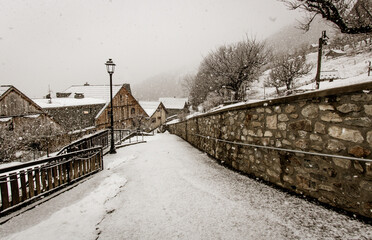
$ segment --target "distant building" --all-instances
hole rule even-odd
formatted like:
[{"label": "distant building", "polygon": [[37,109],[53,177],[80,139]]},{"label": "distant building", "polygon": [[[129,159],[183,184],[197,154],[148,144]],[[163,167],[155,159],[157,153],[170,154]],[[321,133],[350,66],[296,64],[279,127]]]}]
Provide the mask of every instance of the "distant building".
[{"label": "distant building", "polygon": [[[58,145],[49,145],[49,142],[53,136],[61,135],[65,131],[62,127],[43,111],[43,109],[37,104],[16,88],[10,85],[1,85],[0,90],[0,161],[5,161],[24,158],[24,155],[32,151],[36,151],[40,152],[58,148]],[[32,157],[28,156],[30,161]]]},{"label": "distant building", "polygon": [[[35,100],[42,105],[44,109],[54,117],[60,120],[65,127],[70,131],[92,127],[94,127],[98,130],[110,127],[110,85],[91,85],[87,84],[81,85],[75,85],[70,87],[63,92],[55,94],[57,98],[39,100]],[[143,124],[144,118],[149,117],[133,96],[129,84],[115,84],[112,86],[113,92],[114,128],[119,129],[135,129],[139,127]]]},{"label": "distant building", "polygon": [[147,127],[150,131],[159,127],[165,123],[167,115],[167,111],[165,107],[162,102],[152,101],[154,102],[144,101],[140,101],[139,103],[146,112],[148,114],[149,118],[147,123]]},{"label": "distant building", "polygon": [[336,79],[339,79],[340,77],[339,71],[334,69],[332,70],[325,70],[321,71],[320,76],[320,80],[323,81],[329,80],[331,82]]},{"label": "distant building", "polygon": [[167,117],[168,117],[179,114],[180,113],[189,111],[188,110],[188,99],[186,98],[177,98],[173,97],[175,98],[159,98],[159,102],[162,102],[166,109],[167,113]]}]

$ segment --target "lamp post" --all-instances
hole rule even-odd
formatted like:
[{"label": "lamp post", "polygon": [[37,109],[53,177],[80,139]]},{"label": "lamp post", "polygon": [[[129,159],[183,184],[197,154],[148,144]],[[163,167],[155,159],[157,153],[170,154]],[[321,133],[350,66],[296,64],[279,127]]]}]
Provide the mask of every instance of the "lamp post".
[{"label": "lamp post", "polygon": [[115,154],[116,153],[114,139],[114,130],[113,111],[113,103],[112,84],[112,74],[114,73],[115,67],[116,66],[112,60],[113,59],[109,59],[105,64],[107,68],[107,72],[109,73],[110,77],[110,116],[111,122],[110,126],[111,134],[111,144],[109,153],[111,154]]}]

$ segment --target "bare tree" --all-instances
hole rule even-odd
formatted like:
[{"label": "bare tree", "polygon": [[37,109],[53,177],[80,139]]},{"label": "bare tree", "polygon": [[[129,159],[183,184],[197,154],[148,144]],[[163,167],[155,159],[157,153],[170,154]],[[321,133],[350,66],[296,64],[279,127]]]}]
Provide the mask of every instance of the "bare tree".
[{"label": "bare tree", "polygon": [[250,83],[257,79],[261,72],[261,68],[266,62],[268,54],[268,51],[266,51],[265,44],[257,41],[254,39],[249,39],[248,37],[243,41],[234,44],[221,46],[217,50],[212,52],[206,57],[204,59],[201,65],[201,69],[208,78],[212,78],[213,90],[218,90],[223,86],[235,92],[234,99],[238,100],[240,97],[239,91],[243,83]]},{"label": "bare tree", "polygon": [[311,64],[306,63],[306,56],[305,52],[301,51],[302,52],[297,52],[293,55],[285,54],[281,54],[275,57],[273,62],[272,69],[269,75],[268,84],[270,86],[274,86],[279,94],[279,87],[286,86],[286,90],[290,90],[293,86],[294,81],[298,78],[309,73],[312,68]]},{"label": "bare tree", "polygon": [[194,84],[196,76],[193,74],[187,74],[181,78],[180,82],[185,95],[189,95],[192,90],[192,88]]},{"label": "bare tree", "polygon": [[369,0],[278,0],[284,2],[291,10],[300,9],[305,10],[308,14],[305,21],[302,24],[301,29],[308,30],[312,21],[314,20],[315,16],[320,15],[324,18],[334,23],[344,33],[350,34],[371,33],[372,31],[372,2]]}]

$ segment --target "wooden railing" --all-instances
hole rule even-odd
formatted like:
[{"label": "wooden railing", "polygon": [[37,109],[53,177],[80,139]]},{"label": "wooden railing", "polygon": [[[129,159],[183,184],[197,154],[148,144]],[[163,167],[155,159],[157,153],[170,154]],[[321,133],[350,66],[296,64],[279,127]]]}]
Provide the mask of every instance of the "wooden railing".
[{"label": "wooden railing", "polygon": [[26,204],[37,200],[41,197],[49,194],[68,185],[86,177],[103,169],[103,155],[101,146],[84,150],[78,151],[41,160],[26,163],[11,167],[0,169],[0,216],[18,208]]},{"label": "wooden railing", "polygon": [[76,141],[75,141],[61,149],[57,154],[58,155],[69,153],[90,148],[100,146],[104,149],[108,147],[109,145],[109,130],[101,130],[103,131],[98,131],[97,133],[84,137]]}]

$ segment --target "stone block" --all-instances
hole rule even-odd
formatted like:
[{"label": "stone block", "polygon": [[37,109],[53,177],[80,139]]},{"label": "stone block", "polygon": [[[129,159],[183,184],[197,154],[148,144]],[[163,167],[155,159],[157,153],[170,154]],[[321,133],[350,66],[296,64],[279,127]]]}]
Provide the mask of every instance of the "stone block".
[{"label": "stone block", "polygon": [[359,162],[354,162],[354,164],[353,164],[355,169],[360,173],[363,173],[364,171],[363,167],[362,166]]},{"label": "stone block", "polygon": [[300,116],[297,114],[290,114],[290,117],[294,119],[296,119]]},{"label": "stone block", "polygon": [[292,145],[290,141],[289,143],[289,141],[284,139],[282,142],[284,145],[288,145],[288,146]]},{"label": "stone block", "polygon": [[371,147],[372,145],[372,131],[368,131],[370,132],[367,132],[367,141],[370,145]]},{"label": "stone block", "polygon": [[343,104],[337,107],[337,110],[343,113],[347,113],[352,112],[360,111],[360,107],[355,104],[347,103],[348,104]]},{"label": "stone block", "polygon": [[338,123],[343,121],[341,117],[336,113],[332,112],[328,112],[326,113],[321,115],[321,120],[325,121],[326,122]]},{"label": "stone block", "polygon": [[258,129],[256,135],[256,136],[261,137],[263,137],[263,133],[261,129]]},{"label": "stone block", "polygon": [[272,137],[273,135],[271,131],[265,131],[264,136],[267,137]]},{"label": "stone block", "polygon": [[301,130],[299,130],[298,133],[299,137],[302,138],[306,138],[308,133],[308,132]]},{"label": "stone block", "polygon": [[350,169],[351,165],[351,161],[347,159],[333,158],[333,161],[335,165],[344,169]]},{"label": "stone block", "polygon": [[262,123],[257,121],[253,121],[252,120],[251,125],[253,128],[262,127]]},{"label": "stone block", "polygon": [[319,110],[318,106],[314,104],[311,104],[302,109],[301,113],[304,117],[309,118],[316,118],[318,116],[318,112]]},{"label": "stone block", "polygon": [[272,116],[267,116],[266,119],[266,124],[267,128],[272,129],[277,129],[277,115],[270,115]]},{"label": "stone block", "polygon": [[276,106],[275,108],[274,106],[274,112],[277,113],[281,113],[281,107],[280,106]]},{"label": "stone block", "polygon": [[265,109],[263,108],[258,108],[256,109],[257,113],[264,113],[265,111]]},{"label": "stone block", "polygon": [[286,175],[283,176],[283,181],[287,182],[288,184],[293,185],[294,183],[293,179],[290,177]]},{"label": "stone block", "polygon": [[317,141],[322,142],[322,138],[318,135],[314,134],[310,134],[310,140],[315,141]]},{"label": "stone block", "polygon": [[289,128],[292,130],[301,130],[311,132],[312,130],[311,121],[306,119],[302,120],[300,120],[289,124]]},{"label": "stone block", "polygon": [[325,134],[326,132],[325,125],[319,122],[316,122],[314,126],[314,132],[317,133]]},{"label": "stone block", "polygon": [[353,156],[356,157],[360,158],[364,158],[368,156],[371,152],[371,151],[360,146],[353,146],[348,149],[348,153]]},{"label": "stone block", "polygon": [[372,182],[370,181],[361,181],[360,184],[360,188],[365,191],[372,192]]},{"label": "stone block", "polygon": [[334,190],[335,189],[331,186],[323,184],[319,184],[318,186],[319,190],[325,190],[323,191],[333,192]]},{"label": "stone block", "polygon": [[278,127],[279,130],[284,130],[282,131],[286,130],[287,126],[286,123],[282,122],[283,123],[279,123],[277,127]]},{"label": "stone block", "polygon": [[267,169],[266,172],[269,176],[276,179],[277,180],[281,179],[280,178],[280,175],[276,172],[270,169]]},{"label": "stone block", "polygon": [[368,176],[372,176],[372,163],[368,162],[366,162],[365,164],[366,172],[367,177]]},{"label": "stone block", "polygon": [[328,141],[326,145],[326,149],[327,149],[333,152],[339,152],[346,149],[346,148],[343,143],[339,142],[341,141],[331,139],[331,140]]},{"label": "stone block", "polygon": [[285,113],[290,114],[288,113],[292,113],[296,110],[296,106],[292,105],[287,105],[285,108]]},{"label": "stone block", "polygon": [[282,147],[282,144],[280,140],[276,140],[275,145],[275,146],[279,148]]},{"label": "stone block", "polygon": [[361,131],[346,128],[342,128],[337,126],[333,126],[329,128],[328,129],[328,134],[333,137],[339,139],[341,139],[347,141],[358,143],[361,143],[365,140],[360,132]]},{"label": "stone block", "polygon": [[372,95],[370,94],[363,94],[365,93],[361,94],[352,95],[351,98],[352,101],[361,102],[367,101],[368,102],[372,100]]},{"label": "stone block", "polygon": [[372,115],[372,105],[364,105],[364,110],[367,115]]},{"label": "stone block", "polygon": [[348,117],[344,119],[344,124],[353,126],[366,127],[372,127],[372,120],[370,118],[366,117],[354,118]]},{"label": "stone block", "polygon": [[308,145],[309,145],[307,140],[303,139],[301,139],[297,141],[294,143],[294,146],[303,150],[308,149]]},{"label": "stone block", "polygon": [[269,114],[273,113],[271,112],[273,111],[269,108],[265,108],[265,112]]},{"label": "stone block", "polygon": [[334,107],[331,105],[326,105],[322,104],[324,105],[319,105],[319,110],[322,111],[330,111],[334,110]]},{"label": "stone block", "polygon": [[280,122],[284,122],[289,121],[289,119],[287,115],[285,114],[280,114],[278,115],[278,119]]}]

